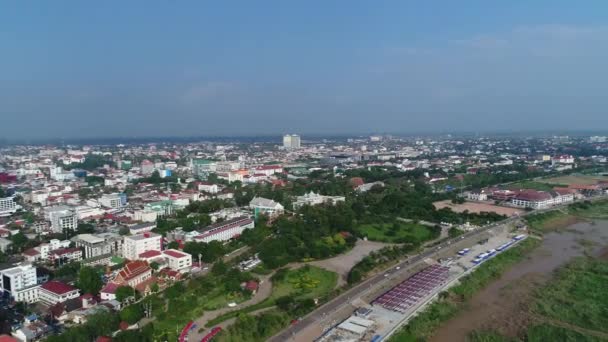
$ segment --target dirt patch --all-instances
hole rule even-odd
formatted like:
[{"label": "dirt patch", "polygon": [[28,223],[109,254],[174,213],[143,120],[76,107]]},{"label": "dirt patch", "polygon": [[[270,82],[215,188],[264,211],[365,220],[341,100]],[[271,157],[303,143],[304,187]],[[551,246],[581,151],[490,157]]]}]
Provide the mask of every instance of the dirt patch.
[{"label": "dirt patch", "polygon": [[602,180],[608,180],[608,177],[599,176],[581,175],[570,175],[566,176],[562,176],[542,180],[543,183],[570,185],[572,184],[591,185],[596,184]]},{"label": "dirt patch", "polygon": [[320,267],[336,273],[339,275],[337,286],[341,286],[346,283],[347,276],[352,267],[372,252],[393,244],[370,241],[358,240],[356,243],[355,247],[346,253],[332,258],[306,263],[308,264]]},{"label": "dirt patch", "polygon": [[496,213],[500,215],[512,216],[521,214],[524,211],[516,208],[498,206],[493,204],[481,202],[467,202],[460,204],[455,204],[448,200],[440,201],[432,203],[436,209],[449,208],[455,212],[464,212],[465,210],[471,213],[492,212]]}]

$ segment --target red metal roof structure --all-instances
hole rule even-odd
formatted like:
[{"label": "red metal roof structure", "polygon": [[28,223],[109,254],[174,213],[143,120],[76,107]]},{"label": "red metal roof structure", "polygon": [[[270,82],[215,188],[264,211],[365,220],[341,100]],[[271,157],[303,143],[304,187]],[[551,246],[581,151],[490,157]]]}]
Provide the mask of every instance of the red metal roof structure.
[{"label": "red metal roof structure", "polygon": [[70,285],[57,281],[49,281],[49,282],[42,284],[41,287],[46,290],[55,294],[60,295],[76,290],[78,290],[76,288]]}]

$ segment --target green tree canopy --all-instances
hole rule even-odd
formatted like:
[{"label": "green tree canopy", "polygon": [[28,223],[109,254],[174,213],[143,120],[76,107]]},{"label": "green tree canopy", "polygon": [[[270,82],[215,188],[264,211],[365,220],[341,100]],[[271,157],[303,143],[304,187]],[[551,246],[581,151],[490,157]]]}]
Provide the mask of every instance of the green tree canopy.
[{"label": "green tree canopy", "polygon": [[100,274],[95,268],[85,266],[80,269],[78,277],[77,286],[85,293],[98,294],[103,285]]}]

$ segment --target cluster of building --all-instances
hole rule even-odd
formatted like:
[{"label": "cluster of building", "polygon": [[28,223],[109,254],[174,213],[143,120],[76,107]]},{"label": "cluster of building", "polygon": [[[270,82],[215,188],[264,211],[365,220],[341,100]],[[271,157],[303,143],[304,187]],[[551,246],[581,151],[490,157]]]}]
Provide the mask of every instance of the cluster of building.
[{"label": "cluster of building", "polygon": [[[286,212],[297,211],[306,206],[341,205],[347,198],[307,190],[283,203],[259,196],[254,190],[260,185],[276,188],[284,187],[318,171],[332,173],[338,179],[349,169],[371,170],[375,168],[414,171],[437,191],[450,191],[459,184],[447,184],[455,174],[461,177],[490,174],[530,172],[559,172],[592,165],[607,165],[608,143],[604,137],[576,138],[559,136],[534,139],[473,137],[431,137],[401,138],[383,135],[345,139],[321,139],[301,141],[300,135],[288,134],[276,140],[243,143],[207,142],[55,147],[49,146],[12,146],[0,149],[0,251],[11,256],[11,264],[0,268],[1,290],[15,301],[44,304],[52,309],[54,317],[77,322],[86,321],[86,315],[99,309],[119,307],[114,291],[121,286],[130,286],[146,295],[156,286],[162,287],[201,267],[195,257],[180,250],[186,242],[226,242],[255,227],[255,219],[263,214],[272,220]],[[468,199],[474,201],[498,201],[515,207],[540,209],[605,192],[608,186],[602,182],[591,185],[573,185],[545,190],[488,188],[467,192]],[[220,209],[209,214],[212,223],[188,229],[176,228],[160,236],[156,226],[160,219],[170,217],[193,203],[213,199],[237,202],[236,195],[249,195],[244,206]],[[69,284],[50,280],[40,271],[43,267],[52,270],[74,262],[107,268],[100,297],[92,297]],[[348,181],[357,195],[385,187],[383,182],[364,182],[363,178],[353,177]],[[367,324],[364,320],[354,319],[345,323],[342,330],[355,333]],[[14,249],[12,237],[22,233],[28,240],[27,248]],[[238,266],[248,271],[260,263],[255,256]],[[564,143],[587,151],[579,154],[571,148],[564,154]],[[174,240],[180,248],[166,248]],[[598,152],[589,157],[589,149]],[[246,189],[241,194],[235,189]]]}]

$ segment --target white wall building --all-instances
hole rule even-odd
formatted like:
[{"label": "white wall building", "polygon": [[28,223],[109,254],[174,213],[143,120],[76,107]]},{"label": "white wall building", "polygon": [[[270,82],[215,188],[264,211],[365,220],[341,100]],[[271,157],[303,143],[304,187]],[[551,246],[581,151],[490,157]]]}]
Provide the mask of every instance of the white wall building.
[{"label": "white wall building", "polygon": [[299,149],[301,146],[300,136],[295,134],[287,134],[283,136],[283,147],[287,149]]},{"label": "white wall building", "polygon": [[4,292],[8,292],[12,298],[16,301],[31,303],[37,302],[39,297],[39,286],[37,283],[37,279],[36,268],[30,264],[22,264],[8,269],[0,270],[0,274],[2,279],[0,283],[0,287]]},{"label": "white wall building", "polygon": [[177,271],[185,270],[189,271],[192,266],[192,255],[173,249],[169,249],[162,252],[165,258],[170,269]]},{"label": "white wall building", "polygon": [[108,208],[115,209],[121,208],[125,204],[123,198],[124,197],[119,194],[116,193],[112,194],[106,194],[102,195],[99,199],[99,203],[104,207]]},{"label": "white wall building", "polygon": [[50,281],[41,285],[39,289],[39,300],[45,304],[50,306],[59,303],[67,301],[67,300],[79,297],[79,290],[73,286],[57,281]]},{"label": "white wall building", "polygon": [[240,217],[222,222],[213,224],[203,229],[200,235],[195,236],[194,240],[198,242],[225,241],[227,241],[240,235],[246,229],[254,228],[255,224],[253,220],[247,217]]},{"label": "white wall building", "polygon": [[314,206],[315,205],[326,204],[335,205],[340,202],[345,202],[345,196],[326,196],[318,194],[313,192],[310,192],[302,196],[297,196],[296,200],[293,204],[294,211],[306,205]]},{"label": "white wall building", "polygon": [[123,258],[124,257],[130,260],[137,260],[139,255],[144,252],[152,250],[161,251],[161,243],[162,235],[150,232],[146,232],[148,233],[139,234],[132,236],[124,236],[123,254]]},{"label": "white wall building", "polygon": [[250,202],[249,206],[254,212],[256,218],[261,214],[267,215],[271,217],[282,214],[284,212],[284,208],[281,204],[269,199],[264,198],[260,197],[254,197]]},{"label": "white wall building", "polygon": [[13,197],[7,197],[5,198],[0,198],[0,217],[3,216],[9,216],[13,214],[17,211],[18,206],[17,205],[14,201]]}]

